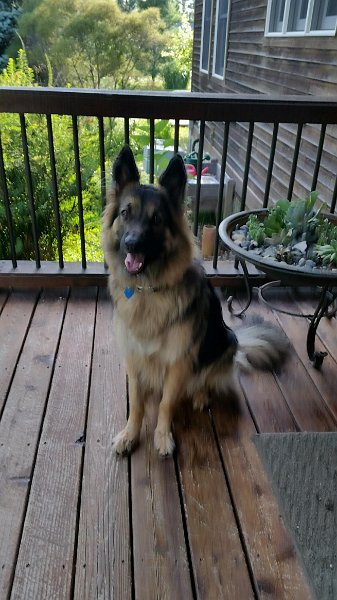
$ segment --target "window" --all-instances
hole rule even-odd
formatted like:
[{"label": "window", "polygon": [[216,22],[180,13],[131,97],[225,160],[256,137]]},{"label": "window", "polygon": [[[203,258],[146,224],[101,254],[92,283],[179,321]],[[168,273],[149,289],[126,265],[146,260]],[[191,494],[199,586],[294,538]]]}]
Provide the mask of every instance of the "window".
[{"label": "window", "polygon": [[201,40],[202,40],[201,53],[200,67],[201,71],[208,72],[209,68],[210,47],[211,35],[211,27],[212,5],[212,0],[204,0],[203,7],[202,27]]},{"label": "window", "polygon": [[[213,56],[212,75],[224,79],[227,35],[228,12],[229,0],[216,0],[216,11],[213,6],[213,0],[203,0],[202,26],[201,37],[200,69],[202,72],[209,73],[210,67],[211,46],[213,43]],[[215,11],[215,22],[214,41],[212,37],[212,15]]]},{"label": "window", "polygon": [[267,12],[266,35],[334,35],[336,31],[337,17],[337,0],[269,0]]},{"label": "window", "polygon": [[313,22],[316,30],[324,30],[331,29],[336,30],[337,1],[337,0],[322,0],[324,1],[314,3],[317,5],[314,12],[313,17]]},{"label": "window", "polygon": [[216,20],[215,41],[213,64],[213,75],[222,78],[224,77],[226,47],[227,30],[228,10],[228,0],[217,0]]},{"label": "window", "polygon": [[307,14],[308,10],[308,0],[296,0],[290,3],[290,6],[288,22],[288,31],[294,32],[295,31],[305,31],[305,27]]},{"label": "window", "polygon": [[282,30],[284,16],[285,0],[278,1],[280,2],[274,1],[272,2],[271,11],[270,23],[269,27],[269,31],[277,32],[281,32]]}]

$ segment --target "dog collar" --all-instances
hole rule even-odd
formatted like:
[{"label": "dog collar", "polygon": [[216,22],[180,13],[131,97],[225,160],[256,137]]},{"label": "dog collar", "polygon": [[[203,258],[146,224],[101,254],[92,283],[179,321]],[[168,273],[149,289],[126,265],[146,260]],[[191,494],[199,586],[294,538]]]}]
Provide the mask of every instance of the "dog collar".
[{"label": "dog collar", "polygon": [[154,293],[162,290],[166,288],[161,287],[147,286],[140,286],[138,285],[134,287],[126,287],[124,290],[124,296],[128,299],[130,299],[134,294],[136,292],[142,293],[143,292],[150,292]]}]

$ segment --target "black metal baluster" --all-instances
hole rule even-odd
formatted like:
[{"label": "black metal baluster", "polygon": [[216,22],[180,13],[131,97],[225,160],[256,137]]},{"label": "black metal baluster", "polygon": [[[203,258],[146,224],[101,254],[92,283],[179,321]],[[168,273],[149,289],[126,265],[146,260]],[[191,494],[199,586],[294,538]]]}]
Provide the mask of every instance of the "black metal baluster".
[{"label": "black metal baluster", "polygon": [[318,175],[320,167],[325,136],[326,132],[326,124],[322,124],[321,129],[319,142],[318,146],[316,159],[313,177],[311,188],[311,191],[317,190],[316,189],[318,179]]},{"label": "black metal baluster", "polygon": [[149,171],[149,180],[152,185],[154,182],[154,161],[155,139],[155,123],[154,119],[150,119],[150,150]]},{"label": "black metal baluster", "polygon": [[175,154],[178,153],[179,147],[179,119],[175,119],[175,123],[174,138],[174,152]]},{"label": "black metal baluster", "polygon": [[52,123],[51,115],[46,115],[47,125],[48,138],[51,173],[52,186],[53,196],[53,205],[56,224],[56,230],[58,250],[59,265],[62,270],[64,268],[63,251],[62,245],[61,222],[57,180],[56,165],[53,134]]},{"label": "black metal baluster", "polygon": [[246,157],[244,172],[242,188],[241,204],[240,209],[241,211],[245,210],[246,199],[248,183],[249,170],[250,166],[251,154],[253,137],[254,129],[254,122],[249,122],[249,128],[247,144]]},{"label": "black metal baluster", "polygon": [[130,144],[130,127],[129,118],[125,118],[124,121],[124,143],[128,145]]},{"label": "black metal baluster", "polygon": [[219,236],[219,228],[220,222],[222,218],[223,206],[223,193],[225,180],[228,145],[229,133],[229,122],[225,123],[223,143],[222,154],[221,166],[219,186],[219,191],[217,207],[216,224],[216,232],[214,252],[213,263],[213,268],[216,269],[218,260]]},{"label": "black metal baluster", "polygon": [[267,174],[265,191],[263,204],[263,208],[266,208],[268,205],[270,190],[272,175],[273,168],[275,155],[276,145],[277,141],[279,124],[278,123],[274,123],[272,140],[271,144],[269,161]]},{"label": "black metal baluster", "polygon": [[9,199],[8,189],[5,169],[1,136],[0,132],[0,178],[1,186],[3,194],[3,198],[5,209],[6,218],[10,244],[11,253],[11,257],[13,268],[17,268],[17,262],[15,246],[15,238],[13,224],[12,216]]},{"label": "black metal baluster", "polygon": [[330,213],[334,213],[335,211],[337,196],[337,176],[336,178],[333,193],[332,200],[330,208]]},{"label": "black metal baluster", "polygon": [[100,162],[101,184],[101,195],[102,211],[106,204],[106,182],[105,159],[105,155],[104,132],[104,124],[103,117],[99,115],[98,119],[99,127],[99,144]]},{"label": "black metal baluster", "polygon": [[20,117],[21,133],[23,153],[24,157],[25,172],[28,196],[31,219],[33,241],[36,267],[39,269],[41,265],[40,253],[38,241],[39,237],[37,223],[34,199],[32,176],[31,172],[29,156],[27,136],[25,117],[21,112]]},{"label": "black metal baluster", "polygon": [[194,223],[193,233],[196,237],[198,233],[198,226],[200,205],[201,187],[201,176],[203,157],[204,142],[205,132],[205,121],[200,121],[199,144],[198,149],[197,172],[196,195],[195,200]]},{"label": "black metal baluster", "polygon": [[287,199],[291,202],[292,197],[295,178],[297,166],[300,147],[302,131],[303,127],[303,123],[299,123],[298,125],[296,138],[294,152],[292,165],[290,178]]},{"label": "black metal baluster", "polygon": [[79,146],[78,125],[77,116],[74,115],[72,116],[73,132],[74,154],[75,158],[75,168],[77,191],[78,201],[79,221],[79,225],[81,245],[81,251],[82,265],[83,269],[86,269],[86,261],[85,238],[83,206],[82,188],[81,173]]}]

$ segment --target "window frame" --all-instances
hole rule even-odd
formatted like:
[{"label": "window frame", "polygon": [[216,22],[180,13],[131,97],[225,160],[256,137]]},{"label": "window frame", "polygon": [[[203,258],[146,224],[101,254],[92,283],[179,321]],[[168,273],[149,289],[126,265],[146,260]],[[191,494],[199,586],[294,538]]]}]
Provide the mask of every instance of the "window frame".
[{"label": "window frame", "polygon": [[215,78],[223,81],[225,77],[228,40],[229,19],[230,5],[230,0],[227,0],[226,27],[225,32],[224,48],[223,59],[223,74],[220,74],[215,71],[216,66],[218,46],[217,43],[218,31],[220,20],[219,10],[220,4],[220,0],[216,0],[216,8],[215,25],[213,45],[213,53],[212,76]]},{"label": "window frame", "polygon": [[[268,0],[266,18],[265,33],[265,37],[300,37],[309,36],[321,37],[328,36],[332,37],[336,36],[337,28],[337,13],[335,19],[335,24],[334,28],[328,29],[317,29],[311,28],[314,18],[315,10],[317,11],[317,4],[323,0],[308,0],[307,13],[303,30],[297,30],[289,31],[288,28],[290,12],[290,4],[291,0],[285,0],[285,4],[281,31],[269,31],[271,25],[272,13],[272,7],[273,1],[282,2],[282,0]],[[322,16],[322,26],[325,19],[332,19],[335,17],[327,17],[324,13]],[[328,0],[325,0],[325,13],[328,5]]]},{"label": "window frame", "polygon": [[[213,17],[212,19],[213,11],[213,0],[203,0],[202,17],[201,39],[200,52],[200,65],[199,63],[200,72],[208,74],[210,66],[211,47],[212,37],[212,31]],[[205,22],[206,6],[206,2],[209,2],[210,6],[209,31],[208,46],[207,65],[207,69],[203,68],[204,48],[204,42]]]}]

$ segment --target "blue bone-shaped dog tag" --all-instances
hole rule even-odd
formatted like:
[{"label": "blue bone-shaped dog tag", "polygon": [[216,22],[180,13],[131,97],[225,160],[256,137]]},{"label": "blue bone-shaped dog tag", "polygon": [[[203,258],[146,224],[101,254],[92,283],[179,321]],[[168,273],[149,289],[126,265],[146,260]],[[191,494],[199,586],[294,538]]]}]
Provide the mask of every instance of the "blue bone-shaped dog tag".
[{"label": "blue bone-shaped dog tag", "polygon": [[134,294],[134,289],[129,287],[128,287],[124,289],[124,294],[127,299],[130,299]]}]

